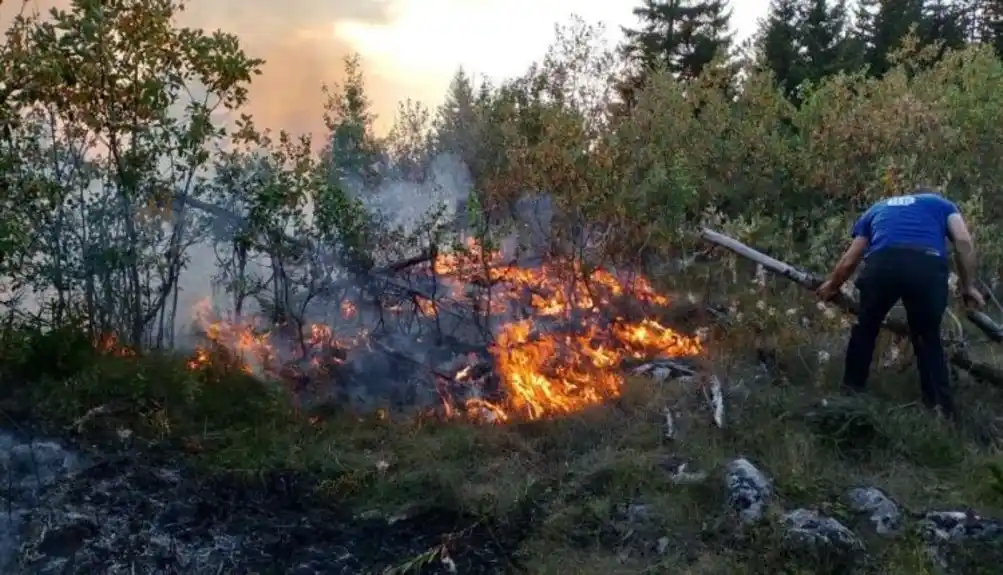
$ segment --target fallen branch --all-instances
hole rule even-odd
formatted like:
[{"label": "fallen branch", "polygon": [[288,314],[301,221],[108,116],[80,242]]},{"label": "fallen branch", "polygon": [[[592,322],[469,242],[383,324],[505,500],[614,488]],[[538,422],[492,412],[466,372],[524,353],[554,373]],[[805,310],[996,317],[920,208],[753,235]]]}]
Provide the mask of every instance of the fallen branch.
[{"label": "fallen branch", "polygon": [[[823,280],[811,273],[771,257],[730,237],[704,227],[701,232],[702,239],[708,242],[727,249],[734,253],[761,265],[765,269],[777,275],[784,277],[806,289],[813,290],[818,288]],[[949,359],[955,366],[968,372],[975,377],[992,384],[1003,387],[1003,371],[991,365],[973,360],[965,349],[957,348],[950,352]],[[1003,342],[1003,328],[982,312],[970,310],[967,318],[995,342]],[[840,292],[831,302],[852,315],[859,315],[859,304],[854,298]],[[903,337],[908,337],[910,332],[907,323],[897,318],[890,317],[885,320],[883,327]]]},{"label": "fallen branch", "polygon": [[424,290],[409,285],[398,279],[385,275],[373,276],[373,281],[378,281],[393,289],[406,295],[430,302],[435,307],[436,311],[441,311],[453,316],[460,320],[469,321],[471,318],[476,317],[476,313],[471,310],[467,306],[452,298],[444,295],[433,295]]}]

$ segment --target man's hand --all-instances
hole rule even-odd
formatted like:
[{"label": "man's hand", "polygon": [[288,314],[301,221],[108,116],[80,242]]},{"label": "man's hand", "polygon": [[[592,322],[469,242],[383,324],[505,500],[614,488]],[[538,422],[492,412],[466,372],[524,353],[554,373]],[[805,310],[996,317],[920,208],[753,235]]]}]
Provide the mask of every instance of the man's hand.
[{"label": "man's hand", "polygon": [[838,286],[830,280],[826,280],[817,288],[816,293],[819,298],[823,301],[831,301],[839,292],[839,286]]},{"label": "man's hand", "polygon": [[976,308],[976,310],[985,306],[985,301],[983,296],[977,289],[969,287],[963,289],[961,294],[964,302],[967,306]]},{"label": "man's hand", "polygon": [[823,301],[829,301],[838,295],[841,286],[853,273],[863,259],[869,245],[869,240],[867,236],[860,235],[854,238],[850,245],[826,280],[817,288],[816,293]]}]

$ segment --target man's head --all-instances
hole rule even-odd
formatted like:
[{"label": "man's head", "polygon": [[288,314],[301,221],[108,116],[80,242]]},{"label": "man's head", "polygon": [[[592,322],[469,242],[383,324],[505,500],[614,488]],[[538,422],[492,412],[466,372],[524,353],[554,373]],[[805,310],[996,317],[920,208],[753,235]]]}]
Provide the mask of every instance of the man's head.
[{"label": "man's head", "polygon": [[921,185],[904,191],[897,189],[886,189],[874,203],[879,204],[884,202],[892,198],[910,196],[922,194],[933,194],[944,198],[943,190],[938,187],[926,185]]},{"label": "man's head", "polygon": [[944,197],[943,189],[939,186],[925,185],[919,185],[914,188],[911,192],[908,192],[909,195],[918,194],[932,194]]}]

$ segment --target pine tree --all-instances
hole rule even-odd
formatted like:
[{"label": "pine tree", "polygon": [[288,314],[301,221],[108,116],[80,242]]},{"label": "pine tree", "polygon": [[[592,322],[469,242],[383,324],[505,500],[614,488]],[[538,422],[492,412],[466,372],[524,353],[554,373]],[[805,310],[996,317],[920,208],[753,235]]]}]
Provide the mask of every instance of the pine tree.
[{"label": "pine tree", "polygon": [[359,55],[352,55],[345,58],[344,65],[345,79],[338,92],[328,92],[328,101],[325,107],[325,122],[329,131],[328,152],[335,178],[354,177],[368,178],[373,175],[372,168],[379,157],[379,148],[373,133],[373,124],[375,117],[371,112],[370,102],[365,93],[365,83]]},{"label": "pine tree", "polygon": [[902,41],[915,25],[923,43],[930,41],[931,29],[928,19],[927,1],[922,0],[861,0],[858,4],[857,23],[855,27],[855,35],[863,54],[863,63],[868,66],[870,74],[881,77],[890,69],[889,55],[901,46]]},{"label": "pine tree", "polygon": [[643,5],[634,9],[634,13],[643,23],[639,29],[623,29],[626,40],[622,51],[634,64],[635,72],[623,85],[621,92],[626,100],[631,101],[633,93],[643,86],[652,70],[663,68],[683,79],[695,78],[720,54],[730,49],[732,38],[730,27],[731,12],[726,0],[644,0]]},{"label": "pine tree", "polygon": [[731,12],[726,0],[707,0],[694,6],[689,18],[683,20],[682,31],[683,40],[679,57],[679,72],[682,77],[696,78],[718,55],[726,55],[732,45],[733,35],[730,31]]},{"label": "pine tree", "polygon": [[816,82],[829,75],[854,67],[855,63],[848,34],[848,20],[845,2],[841,0],[833,3],[822,0],[773,0],[768,17],[763,23],[758,41],[760,63],[774,72],[778,86],[793,100],[797,102],[799,89],[805,81]]},{"label": "pine tree", "polygon": [[457,72],[451,81],[443,104],[439,107],[435,124],[436,146],[438,150],[457,153],[463,155],[476,143],[472,133],[475,127],[476,115],[476,96],[473,82],[470,76],[461,68]]},{"label": "pine tree", "polygon": [[772,0],[767,17],[761,24],[759,33],[756,41],[759,63],[773,72],[777,84],[789,97],[793,97],[806,75],[802,56],[799,52],[800,28],[799,0]]},{"label": "pine tree", "polygon": [[992,46],[998,57],[1003,58],[1003,0],[982,0],[981,11],[977,14],[978,22],[977,26],[981,29],[982,33],[979,40]]},{"label": "pine tree", "polygon": [[921,31],[921,38],[924,43],[941,43],[941,56],[947,49],[956,49],[964,47],[971,35],[970,7],[956,0],[928,0],[923,11],[923,21]]},{"label": "pine tree", "polygon": [[849,27],[847,7],[845,0],[830,2],[826,0],[806,0],[801,3],[801,39],[805,61],[806,79],[815,82],[851,67],[848,33]]},{"label": "pine tree", "polygon": [[479,171],[485,144],[482,111],[490,102],[490,87],[484,82],[479,88],[475,88],[473,79],[461,68],[453,77],[443,103],[439,108],[434,124],[434,147],[437,152],[447,152],[456,154],[474,175]]},{"label": "pine tree", "polygon": [[683,28],[685,21],[691,17],[693,9],[686,6],[685,0],[644,0],[643,5],[634,9],[633,13],[644,25],[639,29],[622,29],[626,39],[623,52],[641,69],[645,71],[661,67],[678,70],[678,59],[683,43]]}]

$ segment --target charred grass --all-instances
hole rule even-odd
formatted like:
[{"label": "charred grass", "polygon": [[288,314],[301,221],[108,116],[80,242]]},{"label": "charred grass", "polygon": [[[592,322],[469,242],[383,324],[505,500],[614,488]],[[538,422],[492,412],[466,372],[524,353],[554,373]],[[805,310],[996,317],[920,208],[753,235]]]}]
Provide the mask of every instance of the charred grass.
[{"label": "charred grass", "polygon": [[[117,449],[126,444],[167,446],[208,474],[238,474],[252,478],[273,470],[295,470],[317,478],[314,489],[322,502],[359,516],[396,518],[443,509],[487,527],[510,561],[496,570],[538,573],[708,573],[933,572],[922,544],[908,536],[891,541],[868,540],[869,559],[853,568],[787,555],[769,526],[741,534],[726,511],[721,469],[732,458],[746,456],[775,479],[779,508],[814,507],[853,526],[857,520],[842,503],[846,489],[862,485],[882,487],[909,511],[971,508],[984,515],[1003,514],[1003,488],[990,469],[999,462],[997,417],[1003,398],[1001,392],[960,377],[957,392],[966,419],[960,428],[942,422],[914,403],[918,391],[913,370],[876,372],[873,393],[864,398],[840,398],[835,387],[838,365],[810,365],[798,349],[782,352],[796,369],[768,370],[735,354],[714,359],[714,366],[727,380],[725,427],[714,426],[702,382],[629,380],[619,400],[564,418],[507,425],[482,425],[387,414],[355,414],[332,411],[304,413],[292,409],[282,394],[238,371],[216,368],[192,371],[178,357],[96,354],[87,339],[71,332],[6,337],[2,354],[2,412],[14,422],[28,422],[84,443]],[[708,474],[705,481],[680,482],[676,474],[682,462],[688,471]],[[675,415],[676,438],[666,438],[666,407]]]}]

